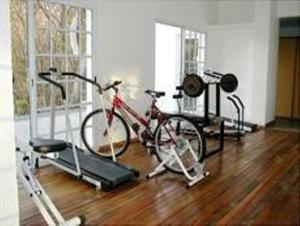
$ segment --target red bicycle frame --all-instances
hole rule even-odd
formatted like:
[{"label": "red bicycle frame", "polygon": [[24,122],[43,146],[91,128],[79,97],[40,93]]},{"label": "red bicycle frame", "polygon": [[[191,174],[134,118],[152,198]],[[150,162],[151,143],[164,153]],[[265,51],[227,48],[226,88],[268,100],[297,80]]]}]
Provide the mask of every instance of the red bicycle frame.
[{"label": "red bicycle frame", "polygon": [[110,125],[113,119],[113,114],[115,110],[118,110],[125,120],[129,126],[133,129],[135,133],[139,136],[138,131],[137,129],[133,128],[133,123],[127,113],[128,113],[134,118],[149,131],[153,136],[153,134],[150,128],[150,123],[153,115],[155,114],[156,116],[155,118],[157,119],[159,123],[163,120],[164,120],[163,114],[160,110],[156,105],[157,100],[155,99],[157,98],[153,98],[152,101],[149,112],[149,117],[147,118],[142,117],[123,101],[118,95],[118,90],[119,89],[115,88],[115,94],[112,101],[112,108],[108,116],[108,121]]}]

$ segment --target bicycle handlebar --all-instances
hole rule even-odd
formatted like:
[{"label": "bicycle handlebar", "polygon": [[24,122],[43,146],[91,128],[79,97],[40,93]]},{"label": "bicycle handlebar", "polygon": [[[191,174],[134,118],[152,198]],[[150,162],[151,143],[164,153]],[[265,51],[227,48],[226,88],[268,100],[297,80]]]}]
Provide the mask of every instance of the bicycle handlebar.
[{"label": "bicycle handlebar", "polygon": [[111,84],[107,85],[104,89],[103,87],[103,91],[106,91],[110,89],[115,87],[116,86],[120,85],[122,82],[123,81],[117,80],[115,81]]},{"label": "bicycle handlebar", "polygon": [[62,95],[62,99],[65,100],[66,98],[66,94],[65,90],[63,86],[57,82],[49,78],[48,76],[51,76],[51,73],[49,72],[41,72],[37,74],[39,75],[38,76],[42,79],[57,87],[61,90]]}]

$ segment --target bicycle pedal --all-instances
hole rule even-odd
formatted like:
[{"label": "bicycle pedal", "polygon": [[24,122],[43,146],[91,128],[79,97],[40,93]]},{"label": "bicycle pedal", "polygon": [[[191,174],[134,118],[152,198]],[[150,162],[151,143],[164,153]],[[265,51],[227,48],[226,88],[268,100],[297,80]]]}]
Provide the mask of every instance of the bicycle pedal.
[{"label": "bicycle pedal", "polygon": [[148,148],[151,150],[149,150],[150,154],[150,155],[154,155],[155,153],[155,148],[153,147]]}]

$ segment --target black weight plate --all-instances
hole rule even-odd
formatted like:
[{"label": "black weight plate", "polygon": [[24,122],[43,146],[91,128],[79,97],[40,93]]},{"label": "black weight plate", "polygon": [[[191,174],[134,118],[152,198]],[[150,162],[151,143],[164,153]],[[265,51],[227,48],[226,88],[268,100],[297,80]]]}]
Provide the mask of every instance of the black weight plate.
[{"label": "black weight plate", "polygon": [[223,75],[220,81],[220,85],[223,91],[228,93],[232,93],[233,92],[237,89],[238,85],[238,80],[234,74],[227,74]]},{"label": "black weight plate", "polygon": [[201,95],[203,93],[205,84],[204,83],[202,79],[199,75],[195,74],[188,74],[184,79],[182,84],[183,90],[186,95],[190,97],[197,97]]}]

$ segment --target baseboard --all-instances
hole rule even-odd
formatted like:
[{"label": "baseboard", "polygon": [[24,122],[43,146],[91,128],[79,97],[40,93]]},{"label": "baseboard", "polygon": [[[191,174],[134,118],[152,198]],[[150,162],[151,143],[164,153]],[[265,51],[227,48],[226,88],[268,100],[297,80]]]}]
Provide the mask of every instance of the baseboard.
[{"label": "baseboard", "polygon": [[275,120],[270,120],[272,121],[267,122],[265,126],[265,127],[269,127],[274,125],[275,124]]}]

